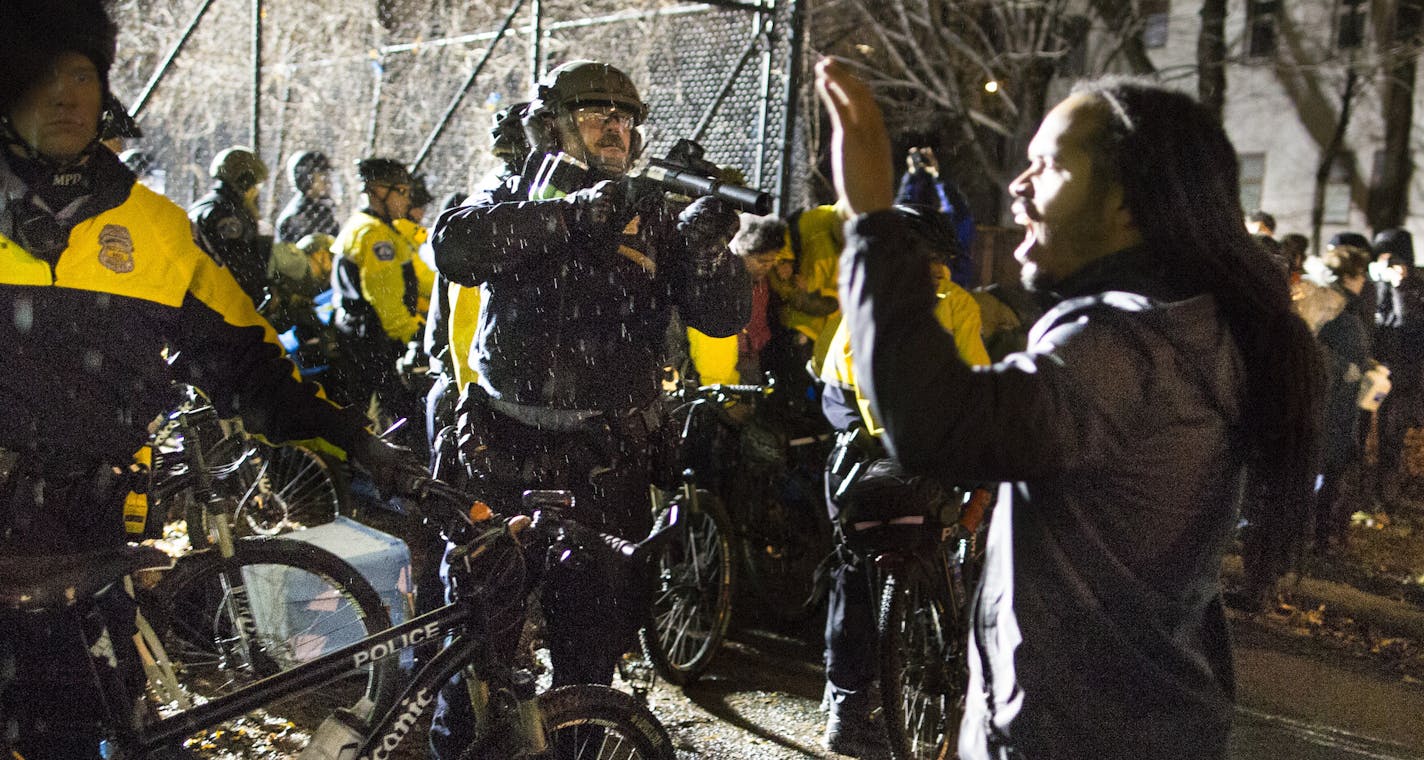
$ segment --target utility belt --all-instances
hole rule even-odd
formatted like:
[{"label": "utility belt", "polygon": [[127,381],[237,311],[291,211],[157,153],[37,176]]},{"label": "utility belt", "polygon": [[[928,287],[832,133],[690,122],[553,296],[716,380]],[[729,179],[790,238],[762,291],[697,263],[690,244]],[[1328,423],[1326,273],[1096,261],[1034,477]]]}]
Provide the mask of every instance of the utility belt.
[{"label": "utility belt", "polygon": [[467,388],[457,407],[459,455],[471,479],[505,482],[591,482],[605,472],[646,471],[660,487],[671,481],[676,464],[675,426],[667,424],[667,410],[658,398],[641,407],[608,411],[567,409],[521,404],[491,397],[476,383]]},{"label": "utility belt", "polygon": [[666,410],[658,398],[641,407],[610,411],[561,409],[552,407],[519,404],[485,395],[482,402],[493,410],[531,427],[558,432],[595,432],[605,429],[617,435],[635,440],[647,439],[662,430],[667,420]]}]

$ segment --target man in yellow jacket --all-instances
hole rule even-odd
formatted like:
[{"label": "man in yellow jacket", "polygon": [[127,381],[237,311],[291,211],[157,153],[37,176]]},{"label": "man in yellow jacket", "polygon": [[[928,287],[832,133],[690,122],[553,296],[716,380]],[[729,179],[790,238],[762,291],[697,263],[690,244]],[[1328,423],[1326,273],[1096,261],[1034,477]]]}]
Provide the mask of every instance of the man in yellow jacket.
[{"label": "man in yellow jacket", "polygon": [[390,158],[367,158],[356,164],[365,203],[344,224],[334,246],[333,286],[334,324],[343,338],[343,349],[356,371],[344,381],[349,402],[378,411],[381,419],[410,417],[416,410],[413,395],[401,385],[395,366],[406,345],[418,335],[424,323],[424,312],[418,310],[420,291],[414,242],[394,226],[395,220],[405,218],[411,205],[413,178],[404,165]]}]

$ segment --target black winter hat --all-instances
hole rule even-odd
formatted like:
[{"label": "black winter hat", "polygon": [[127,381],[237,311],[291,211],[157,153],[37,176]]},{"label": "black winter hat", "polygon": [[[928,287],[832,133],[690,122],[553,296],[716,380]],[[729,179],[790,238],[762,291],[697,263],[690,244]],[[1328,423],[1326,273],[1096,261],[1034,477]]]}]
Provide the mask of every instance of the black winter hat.
[{"label": "black winter hat", "polygon": [[0,114],[6,114],[18,98],[41,77],[57,55],[67,51],[76,51],[91,59],[98,70],[104,91],[108,92],[108,73],[115,59],[117,28],[109,17],[102,0],[3,0],[0,4]]},{"label": "black winter hat", "polygon": [[1375,235],[1373,250],[1377,256],[1386,253],[1391,254],[1391,263],[1416,266],[1411,234],[1407,230],[1400,228],[1392,228],[1380,231]]},{"label": "black winter hat", "polygon": [[1329,239],[1327,245],[1332,247],[1341,246],[1352,246],[1373,254],[1373,248],[1369,241],[1364,235],[1354,232],[1342,232],[1334,235]]}]

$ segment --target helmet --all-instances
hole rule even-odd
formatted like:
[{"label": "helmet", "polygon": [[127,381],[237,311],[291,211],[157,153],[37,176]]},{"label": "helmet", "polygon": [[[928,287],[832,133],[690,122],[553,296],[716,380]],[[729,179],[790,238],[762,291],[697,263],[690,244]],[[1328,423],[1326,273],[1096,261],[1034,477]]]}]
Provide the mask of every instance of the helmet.
[{"label": "helmet", "polygon": [[319,172],[328,172],[332,168],[329,160],[325,154],[317,151],[300,151],[289,157],[286,166],[286,173],[289,180],[298,191],[305,192],[310,188],[312,177]]},{"label": "helmet", "polygon": [[[561,134],[573,138],[580,135],[572,119],[572,110],[583,105],[615,105],[624,107],[634,114],[634,127],[645,122],[648,110],[631,79],[622,71],[608,64],[586,60],[577,60],[560,65],[543,76],[536,85],[533,98],[526,110],[524,125],[531,147],[539,153],[557,153],[562,145]],[[635,159],[642,150],[642,137],[635,129],[632,134],[630,160]]]},{"label": "helmet", "polygon": [[159,167],[155,157],[147,151],[135,148],[126,150],[118,155],[119,160],[131,171],[137,176],[141,177]]},{"label": "helmet", "polygon": [[364,185],[375,184],[384,184],[395,185],[400,184],[413,185],[414,181],[412,175],[404,165],[395,159],[372,157],[358,160],[356,165],[358,177]]},{"label": "helmet", "polygon": [[907,225],[910,232],[925,244],[931,256],[948,267],[963,254],[952,216],[935,207],[921,204],[896,204],[894,208]]},{"label": "helmet", "polygon": [[268,167],[250,148],[235,146],[223,150],[214,157],[209,170],[210,176],[242,193],[265,181],[268,176]]}]

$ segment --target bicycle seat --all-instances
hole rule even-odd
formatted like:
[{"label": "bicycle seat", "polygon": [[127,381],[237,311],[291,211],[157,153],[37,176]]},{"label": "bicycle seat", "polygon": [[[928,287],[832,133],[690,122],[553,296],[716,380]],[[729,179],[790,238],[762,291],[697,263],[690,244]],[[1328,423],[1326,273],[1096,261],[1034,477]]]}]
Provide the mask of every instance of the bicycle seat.
[{"label": "bicycle seat", "polygon": [[0,555],[0,608],[25,612],[68,607],[79,601],[89,599],[124,576],[139,570],[172,567],[172,559],[162,551],[151,547],[121,546],[108,549],[74,554],[41,556]]}]

